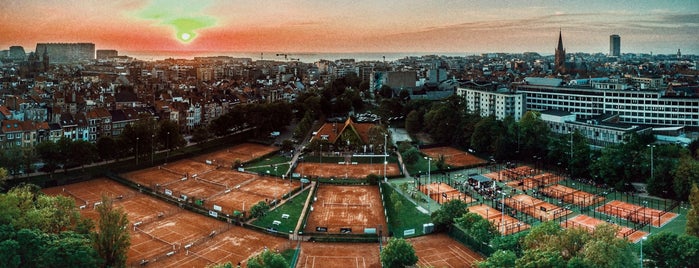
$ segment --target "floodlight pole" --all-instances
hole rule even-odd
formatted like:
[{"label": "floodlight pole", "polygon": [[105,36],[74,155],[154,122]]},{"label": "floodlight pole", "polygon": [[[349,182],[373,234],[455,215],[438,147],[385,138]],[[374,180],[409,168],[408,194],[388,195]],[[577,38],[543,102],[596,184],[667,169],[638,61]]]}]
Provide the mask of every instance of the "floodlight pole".
[{"label": "floodlight pole", "polygon": [[387,134],[385,134],[384,137],[384,182],[387,183],[387,174],[386,176],[387,170]]},{"label": "floodlight pole", "polygon": [[432,158],[428,157],[426,157],[428,161],[428,181],[427,185],[428,199],[427,198],[428,206],[428,211],[430,211],[430,203],[429,199],[431,199],[430,187],[431,181],[431,162]]},{"label": "floodlight pole", "polygon": [[651,151],[651,163],[650,167],[651,171],[651,181],[655,180],[654,179],[654,165],[653,161],[654,155],[653,150],[655,147],[655,145],[650,145],[649,143],[648,147],[650,147]]}]

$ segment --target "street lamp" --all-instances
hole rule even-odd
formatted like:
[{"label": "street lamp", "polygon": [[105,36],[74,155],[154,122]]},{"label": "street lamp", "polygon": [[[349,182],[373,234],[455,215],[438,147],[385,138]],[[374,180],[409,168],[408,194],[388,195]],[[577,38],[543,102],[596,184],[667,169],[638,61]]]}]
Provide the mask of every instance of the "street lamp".
[{"label": "street lamp", "polygon": [[155,135],[153,133],[151,137],[152,138],[151,141],[151,166],[153,165],[154,161],[154,139]]},{"label": "street lamp", "polygon": [[428,160],[428,181],[427,185],[428,197],[427,203],[428,201],[428,211],[430,211],[430,201],[431,197],[430,193],[431,175],[431,162],[432,158],[428,157],[426,157],[424,158]]},{"label": "street lamp", "polygon": [[647,145],[651,150],[650,155],[651,153],[651,163],[650,167],[651,171],[651,181],[655,180],[654,179],[654,165],[653,161],[654,157],[653,149],[655,148],[655,145],[649,145],[651,144]]},{"label": "street lamp", "polygon": [[387,141],[387,134],[385,134],[384,137],[384,182],[387,183],[387,178],[386,174],[387,170],[387,151],[386,147]]},{"label": "street lamp", "polygon": [[573,159],[573,131],[569,131],[570,135],[570,158],[569,162],[570,174],[570,178],[572,181],[573,177],[573,169],[572,165]]},{"label": "street lamp", "polygon": [[139,137],[136,137],[136,156],[135,154],[136,162],[136,166],[138,166],[138,153],[139,141]]},{"label": "street lamp", "polygon": [[167,134],[166,147],[167,147],[166,150],[166,164],[169,158],[169,153],[170,149],[169,144],[169,139],[170,133],[168,130]]},{"label": "street lamp", "polygon": [[501,205],[501,219],[500,224],[502,227],[501,236],[504,236],[505,231],[504,218],[504,202],[506,194],[504,191],[498,191],[498,193],[502,194]]},{"label": "street lamp", "polygon": [[320,143],[320,153],[319,151],[320,157],[320,164],[322,164],[322,143]]}]

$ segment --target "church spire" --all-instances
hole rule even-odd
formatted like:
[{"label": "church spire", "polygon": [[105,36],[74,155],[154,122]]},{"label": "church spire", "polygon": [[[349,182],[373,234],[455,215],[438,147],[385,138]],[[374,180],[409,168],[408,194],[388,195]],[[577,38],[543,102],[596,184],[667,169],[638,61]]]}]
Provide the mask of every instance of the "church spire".
[{"label": "church spire", "polygon": [[562,37],[562,32],[559,28],[559,36],[558,43],[557,47],[555,51],[555,57],[554,61],[556,72],[561,73],[559,74],[564,74],[566,73],[565,58],[565,49],[563,48]]},{"label": "church spire", "polygon": [[559,51],[563,51],[564,49],[563,50],[562,37],[562,32],[559,28],[559,36],[557,50]]}]

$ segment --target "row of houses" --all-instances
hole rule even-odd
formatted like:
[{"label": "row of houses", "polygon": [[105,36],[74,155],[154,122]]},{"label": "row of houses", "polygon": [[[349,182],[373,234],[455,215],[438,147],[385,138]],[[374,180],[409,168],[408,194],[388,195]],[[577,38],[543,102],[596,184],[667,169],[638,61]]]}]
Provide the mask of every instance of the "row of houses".
[{"label": "row of houses", "polygon": [[47,141],[55,142],[64,137],[71,140],[75,141],[79,140],[91,142],[95,142],[101,137],[117,137],[123,132],[127,125],[131,124],[142,118],[148,118],[152,115],[152,111],[145,109],[128,108],[116,110],[107,110],[103,108],[97,108],[84,113],[78,113],[74,116],[69,113],[65,113],[61,114],[60,121],[55,123],[31,121],[9,120],[2,120],[0,131],[0,149],[6,149],[16,147],[28,148],[33,147],[42,142]]}]

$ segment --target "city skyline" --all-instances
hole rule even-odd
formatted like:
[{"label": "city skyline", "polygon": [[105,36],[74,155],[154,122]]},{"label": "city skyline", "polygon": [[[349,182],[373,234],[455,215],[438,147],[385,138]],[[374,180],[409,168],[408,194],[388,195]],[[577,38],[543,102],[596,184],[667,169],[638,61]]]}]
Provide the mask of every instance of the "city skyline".
[{"label": "city skyline", "polygon": [[563,32],[563,43],[567,52],[607,53],[609,49],[609,35],[618,34],[624,40],[620,53],[675,54],[679,48],[683,54],[699,54],[699,1],[598,1],[581,3],[577,1],[519,1],[511,3],[504,1],[359,1],[355,3],[311,0],[299,1],[276,1],[265,3],[242,1],[227,2],[211,1],[189,3],[185,1],[60,1],[3,1],[0,5],[4,14],[0,19],[1,48],[19,44],[32,52],[38,42],[94,42],[97,49],[116,49],[120,51],[226,51],[249,52],[259,51],[344,53],[349,52],[429,52],[460,53],[501,52],[514,53],[531,51],[549,55],[553,54],[559,30]]}]

